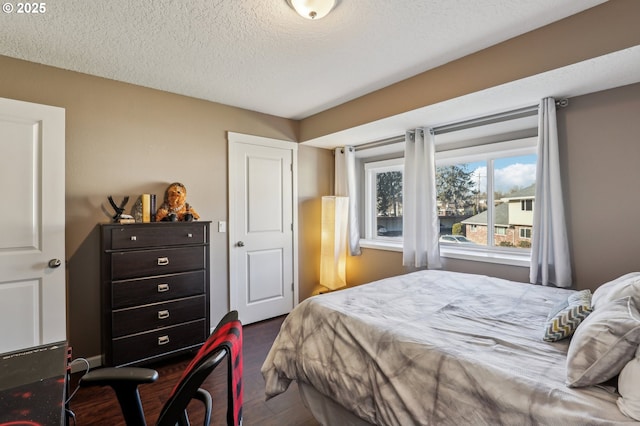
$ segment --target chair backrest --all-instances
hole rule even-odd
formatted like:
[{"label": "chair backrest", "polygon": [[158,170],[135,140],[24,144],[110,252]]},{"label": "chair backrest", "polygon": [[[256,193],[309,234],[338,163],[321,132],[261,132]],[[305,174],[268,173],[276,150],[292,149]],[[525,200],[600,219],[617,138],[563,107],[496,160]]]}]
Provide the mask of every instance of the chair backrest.
[{"label": "chair backrest", "polygon": [[237,426],[241,424],[242,416],[243,393],[242,378],[243,367],[242,356],[242,326],[239,320],[237,311],[231,311],[225,315],[216,328],[186,368],[182,376],[172,391],[158,419],[157,425],[162,426],[175,425],[184,414],[186,407],[196,394],[200,386],[217,365],[228,355],[228,379],[227,392],[228,396],[227,417],[228,425]]}]

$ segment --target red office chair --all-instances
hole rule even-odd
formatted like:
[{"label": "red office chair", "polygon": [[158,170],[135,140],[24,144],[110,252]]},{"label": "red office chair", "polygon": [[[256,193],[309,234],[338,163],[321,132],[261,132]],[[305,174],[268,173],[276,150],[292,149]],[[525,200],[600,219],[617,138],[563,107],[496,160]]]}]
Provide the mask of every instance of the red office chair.
[{"label": "red office chair", "polygon": [[[228,390],[227,425],[232,426],[242,425],[242,409],[243,397],[242,374],[243,367],[242,358],[242,326],[235,310],[225,315],[211,335],[187,367],[178,383],[173,389],[161,412],[157,422],[158,426],[189,425],[186,409],[191,399],[199,399],[205,406],[205,414],[204,425],[209,425],[212,406],[212,398],[208,391],[200,388],[201,384],[226,355],[230,356],[228,364]],[[138,390],[138,384],[151,383],[157,380],[159,374],[153,369],[131,367],[97,369],[81,377],[79,384],[82,387],[111,385],[115,392],[122,410],[127,426],[147,426]]]}]

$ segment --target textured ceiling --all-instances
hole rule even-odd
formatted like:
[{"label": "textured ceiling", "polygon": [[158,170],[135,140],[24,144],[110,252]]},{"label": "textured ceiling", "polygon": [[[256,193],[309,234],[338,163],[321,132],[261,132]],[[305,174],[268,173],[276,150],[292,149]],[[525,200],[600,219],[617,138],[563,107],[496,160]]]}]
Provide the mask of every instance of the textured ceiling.
[{"label": "textured ceiling", "polygon": [[285,0],[99,0],[55,0],[46,2],[46,13],[35,15],[1,13],[0,18],[0,54],[284,117],[300,119],[321,111],[604,2],[597,0],[340,0],[335,10],[323,20],[312,21],[298,17]]}]

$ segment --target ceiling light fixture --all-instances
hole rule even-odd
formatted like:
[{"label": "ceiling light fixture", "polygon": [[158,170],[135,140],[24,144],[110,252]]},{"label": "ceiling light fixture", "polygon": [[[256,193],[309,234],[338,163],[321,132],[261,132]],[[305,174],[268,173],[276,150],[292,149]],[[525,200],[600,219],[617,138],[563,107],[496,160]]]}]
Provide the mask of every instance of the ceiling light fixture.
[{"label": "ceiling light fixture", "polygon": [[316,20],[320,19],[329,14],[336,4],[336,0],[287,0],[287,3],[301,16],[307,19]]}]

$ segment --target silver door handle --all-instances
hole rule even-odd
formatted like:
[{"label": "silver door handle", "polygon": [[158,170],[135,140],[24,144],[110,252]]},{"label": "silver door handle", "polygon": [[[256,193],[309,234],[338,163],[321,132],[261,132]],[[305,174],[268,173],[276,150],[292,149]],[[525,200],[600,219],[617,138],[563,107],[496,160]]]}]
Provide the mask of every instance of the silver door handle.
[{"label": "silver door handle", "polygon": [[245,245],[243,241],[238,241],[236,244],[237,247],[244,247],[244,245]]},{"label": "silver door handle", "polygon": [[157,265],[162,266],[168,265],[169,263],[169,258],[167,257],[160,257],[162,258],[157,258]]},{"label": "silver door handle", "polygon": [[169,310],[161,310],[163,311],[158,311],[158,319],[160,319],[160,320],[169,318],[170,316]]},{"label": "silver door handle", "polygon": [[62,263],[60,259],[52,259],[48,262],[48,266],[51,268],[58,268]]}]

